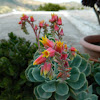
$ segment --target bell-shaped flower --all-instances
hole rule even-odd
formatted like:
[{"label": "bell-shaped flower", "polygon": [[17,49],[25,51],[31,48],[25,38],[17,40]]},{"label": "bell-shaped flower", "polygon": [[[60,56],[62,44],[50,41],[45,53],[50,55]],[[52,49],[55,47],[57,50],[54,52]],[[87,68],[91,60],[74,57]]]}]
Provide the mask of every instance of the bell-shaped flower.
[{"label": "bell-shaped flower", "polygon": [[51,14],[52,18],[48,21],[53,22],[57,21],[58,17],[56,14]]},{"label": "bell-shaped flower", "polygon": [[19,22],[18,24],[22,24],[22,20],[20,21]]},{"label": "bell-shaped flower", "polygon": [[64,44],[64,51],[67,52],[68,46],[67,48],[67,44]]},{"label": "bell-shaped flower", "polygon": [[30,21],[33,22],[35,21],[33,17],[34,16],[30,16]]},{"label": "bell-shaped flower", "polygon": [[54,43],[47,38],[45,34],[45,37],[42,37],[42,40],[38,40],[46,47],[52,47],[50,48],[54,47]]},{"label": "bell-shaped flower", "polygon": [[62,25],[62,21],[61,17],[59,17],[57,23],[58,25]]},{"label": "bell-shaped flower", "polygon": [[45,56],[44,58],[43,55],[43,54],[39,56],[33,63],[33,65],[37,65],[45,62],[46,60]]},{"label": "bell-shaped flower", "polygon": [[62,43],[59,39],[59,41],[56,41],[55,48],[56,51],[60,53],[62,53],[63,49],[64,51],[63,41]]},{"label": "bell-shaped flower", "polygon": [[36,24],[34,29],[37,30],[38,30],[38,28]]},{"label": "bell-shaped flower", "polygon": [[53,78],[53,70],[50,70],[49,75],[48,73],[48,77],[51,81]]},{"label": "bell-shaped flower", "polygon": [[61,59],[66,60],[66,58],[69,56],[66,54],[61,54]]},{"label": "bell-shaped flower", "polygon": [[45,50],[42,52],[43,56],[42,57],[48,58],[49,57],[53,57],[55,54],[55,50],[51,48],[47,48],[49,49]]},{"label": "bell-shaped flower", "polygon": [[26,15],[24,13],[20,19],[23,20],[27,20],[29,17]]},{"label": "bell-shaped flower", "polygon": [[39,27],[43,27],[44,25],[44,20],[42,20],[41,22],[40,20]]},{"label": "bell-shaped flower", "polygon": [[64,67],[69,67],[69,65],[68,61],[65,61]]},{"label": "bell-shaped flower", "polygon": [[57,24],[55,22],[54,26],[54,30],[57,31],[59,30],[59,28]]},{"label": "bell-shaped flower", "polygon": [[70,51],[76,52],[78,50],[74,47],[72,47],[71,46]]},{"label": "bell-shaped flower", "polygon": [[63,37],[64,33],[62,28],[60,31],[60,35],[62,35]]},{"label": "bell-shaped flower", "polygon": [[56,14],[51,14],[52,18],[56,19],[54,20],[57,21],[58,17]]},{"label": "bell-shaped flower", "polygon": [[62,77],[63,73],[61,72],[60,71],[57,77],[57,78]]},{"label": "bell-shaped flower", "polygon": [[43,68],[43,70],[44,76],[48,74],[48,73],[51,69],[52,65],[51,67],[51,63],[49,63],[45,62]]}]

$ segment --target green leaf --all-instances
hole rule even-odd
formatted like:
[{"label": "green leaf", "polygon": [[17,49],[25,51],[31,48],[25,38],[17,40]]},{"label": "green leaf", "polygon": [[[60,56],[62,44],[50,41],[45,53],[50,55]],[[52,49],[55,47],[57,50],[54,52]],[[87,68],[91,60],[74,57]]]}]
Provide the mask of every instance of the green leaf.
[{"label": "green leaf", "polygon": [[80,54],[87,60],[89,60],[90,57],[89,54],[85,54],[87,53],[83,54]]},{"label": "green leaf", "polygon": [[84,72],[86,76],[89,76],[91,73],[91,66],[92,65],[88,64],[86,70]]},{"label": "green leaf", "polygon": [[93,93],[93,89],[91,84],[88,88],[88,93],[91,94]]},{"label": "green leaf", "polygon": [[79,69],[74,67],[75,68],[72,68],[71,72],[70,70],[71,74],[70,79],[68,80],[73,81],[75,82],[78,81],[80,74],[80,73]]},{"label": "green leaf", "polygon": [[97,87],[96,90],[99,95],[100,95],[100,87]]},{"label": "green leaf", "polygon": [[100,85],[100,72],[99,72],[95,74],[94,77],[96,82]]},{"label": "green leaf", "polygon": [[36,82],[36,81],[33,76],[32,74],[33,68],[31,68],[28,70],[27,79],[32,82]]},{"label": "green leaf", "polygon": [[96,67],[98,68],[93,68],[93,73],[96,74],[98,72],[100,72],[100,67]]},{"label": "green leaf", "polygon": [[49,83],[45,83],[41,85],[43,86],[41,86],[44,91],[47,92],[52,92],[56,91],[56,87],[55,82],[51,82]]},{"label": "green leaf", "polygon": [[91,95],[91,100],[98,100],[98,96],[94,94]]},{"label": "green leaf", "polygon": [[82,62],[80,66],[79,67],[80,72],[84,72],[82,71],[86,70],[87,66],[87,63],[85,59],[82,59]]},{"label": "green leaf", "polygon": [[52,95],[52,93],[50,92],[45,92],[41,87],[41,85],[37,86],[37,92],[41,98],[45,99],[49,99]]},{"label": "green leaf", "polygon": [[34,88],[34,93],[37,99],[40,100],[46,100],[42,98],[41,98],[38,93],[37,91],[37,87]]},{"label": "green leaf", "polygon": [[58,95],[63,96],[67,94],[68,94],[69,88],[67,84],[65,83],[58,83],[57,85],[56,92]]},{"label": "green leaf", "polygon": [[87,93],[85,91],[81,92],[79,95],[78,93],[77,100],[85,100],[87,97]]},{"label": "green leaf", "polygon": [[86,90],[88,86],[88,82],[86,81],[84,85],[79,89],[78,90],[74,90],[75,93],[79,93]]},{"label": "green leaf", "polygon": [[76,90],[76,89],[80,89],[84,84],[86,81],[85,74],[81,73],[78,81],[74,82],[68,81],[68,85],[72,88]]},{"label": "green leaf", "polygon": [[55,94],[55,100],[67,100],[69,98],[69,94],[63,96],[59,95],[56,93]]},{"label": "green leaf", "polygon": [[46,79],[44,78],[40,75],[40,69],[37,67],[35,67],[34,69],[33,67],[32,74],[35,80],[40,81],[38,82],[42,82]]},{"label": "green leaf", "polygon": [[91,100],[91,98],[85,98],[87,99],[83,99],[86,100]]},{"label": "green leaf", "polygon": [[34,55],[34,60],[36,60],[40,55],[38,50],[37,50]]},{"label": "green leaf", "polygon": [[30,64],[25,71],[25,72],[26,77],[30,68],[34,68],[33,64]]},{"label": "green leaf", "polygon": [[81,63],[82,59],[79,55],[76,55],[76,56],[73,60],[70,66],[71,67],[79,67]]}]

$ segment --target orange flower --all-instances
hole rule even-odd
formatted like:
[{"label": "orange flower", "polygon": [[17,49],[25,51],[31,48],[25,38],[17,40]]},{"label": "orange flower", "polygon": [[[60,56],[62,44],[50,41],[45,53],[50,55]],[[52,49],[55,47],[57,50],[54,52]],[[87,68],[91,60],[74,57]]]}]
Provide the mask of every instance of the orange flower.
[{"label": "orange flower", "polygon": [[60,71],[57,77],[57,78],[62,77],[63,73],[61,72]]},{"label": "orange flower", "polygon": [[45,62],[43,67],[43,71],[44,75],[48,74],[48,73],[51,69],[52,65],[51,67],[51,63],[47,63]]},{"label": "orange flower", "polygon": [[30,16],[30,21],[33,22],[35,21],[33,17],[34,16]]},{"label": "orange flower", "polygon": [[33,63],[33,65],[37,65],[45,62],[46,60],[45,56],[44,58],[43,55],[43,54],[39,56]]},{"label": "orange flower", "polygon": [[78,50],[74,47],[72,47],[71,46],[70,51],[74,51],[74,52]]},{"label": "orange flower", "polygon": [[28,19],[28,16],[24,14],[23,14],[21,18],[19,19],[24,20]]},{"label": "orange flower", "polygon": [[42,57],[48,58],[49,57],[53,57],[55,54],[55,50],[51,48],[47,48],[49,49],[45,50],[42,52],[43,56]]},{"label": "orange flower", "polygon": [[58,18],[59,17],[55,14],[51,14],[52,18],[48,21],[53,22],[55,22]]},{"label": "orange flower", "polygon": [[59,39],[59,41],[57,41],[55,45],[55,49],[57,52],[62,53],[63,49],[64,51],[63,41],[62,43]]},{"label": "orange flower", "polygon": [[60,35],[64,35],[63,30],[64,29],[61,29],[60,34]]},{"label": "orange flower", "polygon": [[40,20],[39,27],[43,27],[44,25],[44,20],[42,20],[41,22]]},{"label": "orange flower", "polygon": [[61,54],[61,59],[66,60],[66,58],[69,56],[66,54]]},{"label": "orange flower", "polygon": [[66,52],[68,48],[66,43],[65,45],[64,43],[64,51]]},{"label": "orange flower", "polygon": [[38,28],[36,24],[34,29],[37,30],[38,30]]},{"label": "orange flower", "polygon": [[62,21],[61,17],[59,17],[57,23],[58,25],[62,25]]},{"label": "orange flower", "polygon": [[54,47],[54,43],[47,38],[45,34],[45,37],[42,37],[42,40],[38,40],[46,47],[52,47],[50,48]]},{"label": "orange flower", "polygon": [[59,30],[59,28],[55,22],[54,26],[54,30],[57,31]]},{"label": "orange flower", "polygon": [[22,24],[22,20],[20,21],[19,22],[18,24]]}]

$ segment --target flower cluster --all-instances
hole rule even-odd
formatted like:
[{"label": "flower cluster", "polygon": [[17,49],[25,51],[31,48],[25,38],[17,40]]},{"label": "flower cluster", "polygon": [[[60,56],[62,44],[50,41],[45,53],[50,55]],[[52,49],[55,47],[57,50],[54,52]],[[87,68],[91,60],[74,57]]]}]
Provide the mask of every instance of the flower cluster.
[{"label": "flower cluster", "polygon": [[[40,47],[39,41],[38,41],[40,37],[41,29],[45,30],[43,31],[43,33],[44,31],[43,36],[47,35],[48,36],[48,30],[51,31],[49,34],[51,34],[52,37],[56,37],[54,36],[57,35],[59,37],[57,38],[61,40],[63,38],[60,38],[64,35],[63,30],[61,27],[62,23],[62,21],[61,17],[59,17],[55,14],[51,14],[51,19],[49,21],[51,24],[50,25],[45,22],[43,21],[45,20],[40,21],[38,25],[36,23],[35,25],[35,20],[33,16],[30,16],[30,17],[24,14],[23,14],[21,18],[20,19],[19,23],[21,26],[21,30],[22,28],[24,32],[27,33],[28,33],[27,29],[26,28],[26,22],[29,23],[33,30],[33,31],[35,34],[38,45]],[[49,26],[50,30],[48,28]]]},{"label": "flower cluster", "polygon": [[[44,45],[45,50],[42,53],[41,51],[41,55],[33,62],[33,65],[37,65],[41,64],[40,69],[41,67],[41,72],[40,70],[41,75],[43,75],[51,80],[51,79],[55,77],[58,78],[62,79],[63,81],[69,78],[70,77],[70,73],[71,67],[69,66],[68,61],[72,60],[70,58],[71,55],[71,58],[76,56],[76,52],[77,50],[73,47],[69,48],[68,49],[67,44],[65,44],[59,40],[58,40],[54,42],[50,40],[49,40],[46,36],[41,38],[43,39],[39,41]],[[57,67],[58,72],[56,76],[54,70],[56,66],[56,69]],[[57,66],[54,65],[55,62],[57,65]]]},{"label": "flower cluster", "polygon": [[[59,78],[63,80],[65,80],[69,78],[70,76],[70,72],[71,68],[68,63],[68,61],[72,60],[76,55],[76,51],[78,51],[73,47],[69,48],[66,46],[68,45],[63,42],[61,42],[62,36],[64,35],[62,26],[62,24],[63,26],[61,17],[57,17],[59,16],[55,14],[51,14],[51,19],[49,21],[51,24],[50,25],[45,22],[43,21],[45,20],[40,21],[38,25],[34,24],[35,20],[33,16],[30,16],[30,17],[24,14],[23,14],[21,18],[20,17],[21,21],[18,23],[21,24],[22,28],[22,29],[26,30],[25,26],[27,21],[30,24],[35,34],[39,50],[40,55],[41,54],[33,63],[33,65],[37,65],[41,64],[40,65],[41,70],[40,71],[41,75],[45,76],[45,77],[50,79],[50,80],[56,77],[57,79]],[[43,37],[40,39],[41,28],[42,29],[44,29]],[[42,51],[41,52],[41,47],[40,42],[43,44],[42,47],[43,48],[46,50]],[[55,40],[53,42],[52,39],[49,39],[49,35]],[[47,28],[49,27],[51,32],[49,33],[48,34],[48,30]],[[55,69],[59,70],[58,71],[55,75]]]}]

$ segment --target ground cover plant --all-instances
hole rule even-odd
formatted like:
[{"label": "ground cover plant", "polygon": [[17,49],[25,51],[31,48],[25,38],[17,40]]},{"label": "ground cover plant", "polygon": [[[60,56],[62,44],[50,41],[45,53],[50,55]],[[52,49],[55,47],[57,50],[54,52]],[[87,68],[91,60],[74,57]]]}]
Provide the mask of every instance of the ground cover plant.
[{"label": "ground cover plant", "polygon": [[[100,72],[98,68],[94,70],[96,70],[95,72],[93,69],[93,62],[89,60],[89,55],[87,54],[80,54],[78,50],[74,47],[68,46],[66,43],[62,42],[62,37],[64,34],[62,27],[62,19],[55,14],[53,14],[51,15],[51,19],[49,20],[50,24],[50,25],[43,21],[41,21],[40,20],[39,25],[35,25],[35,21],[32,15],[30,17],[24,14],[23,16],[22,14],[21,20],[19,23],[24,31],[25,32],[27,33],[26,23],[29,23],[31,26],[35,34],[37,43],[38,45],[38,49],[35,53],[32,60],[31,61],[25,72],[26,77],[30,82],[35,83],[35,87],[32,87],[35,95],[36,99],[41,100],[66,100],[70,98],[73,100],[98,100],[98,97],[94,91],[93,86],[93,81],[92,83],[90,76],[94,77],[95,83],[96,81],[97,86],[96,90],[99,95],[100,89],[98,85],[100,84],[99,82]],[[43,34],[42,39],[40,36],[42,28],[44,30],[42,36]],[[48,27],[50,28],[50,32],[48,32]]]},{"label": "ground cover plant", "polygon": [[34,100],[33,97],[34,97],[32,91],[34,90],[30,87],[32,87],[35,85],[33,84],[28,81],[27,80],[25,76],[25,72],[24,74],[26,67],[27,69],[28,64],[33,57],[33,56],[36,51],[37,47],[34,43],[32,44],[31,42],[27,41],[23,38],[18,37],[12,33],[9,33],[9,40],[0,40],[0,100]]}]

